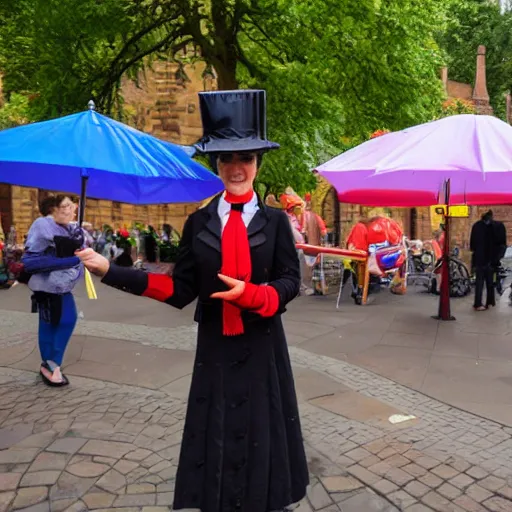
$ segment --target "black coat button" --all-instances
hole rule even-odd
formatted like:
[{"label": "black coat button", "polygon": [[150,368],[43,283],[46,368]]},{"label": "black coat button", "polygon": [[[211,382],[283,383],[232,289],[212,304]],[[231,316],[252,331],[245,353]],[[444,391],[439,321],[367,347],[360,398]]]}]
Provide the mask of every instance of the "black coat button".
[{"label": "black coat button", "polygon": [[199,404],[202,404],[206,402],[206,397],[202,396],[196,398],[196,402]]},{"label": "black coat button", "polygon": [[201,460],[197,462],[196,465],[197,468],[200,468],[204,466],[205,462],[204,460]]}]

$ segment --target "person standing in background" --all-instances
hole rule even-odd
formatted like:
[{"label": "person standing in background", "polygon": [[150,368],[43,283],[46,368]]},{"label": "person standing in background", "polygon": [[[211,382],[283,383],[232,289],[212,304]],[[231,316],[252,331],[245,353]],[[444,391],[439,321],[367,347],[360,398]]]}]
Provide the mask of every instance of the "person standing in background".
[{"label": "person standing in background", "polygon": [[493,232],[493,243],[491,253],[491,262],[496,290],[501,295],[503,292],[503,281],[501,261],[504,257],[507,249],[507,232],[504,223],[500,221],[493,220],[492,224]]},{"label": "person standing in background", "polygon": [[305,239],[301,232],[301,227],[300,223],[298,219],[298,215],[302,206],[302,202],[299,197],[295,197],[289,194],[282,194],[280,197],[280,202],[289,220],[293,235],[296,243],[305,243]]},{"label": "person standing in background", "polygon": [[305,209],[302,218],[302,231],[305,237],[306,243],[311,245],[320,246],[325,239],[326,241],[327,231],[325,223],[321,217],[312,210],[311,194],[306,194],[305,199]]},{"label": "person standing in background", "polygon": [[73,253],[84,246],[84,237],[82,229],[74,222],[77,206],[67,194],[45,197],[40,206],[41,217],[35,220],[28,233],[22,262],[26,273],[31,276],[27,284],[32,291],[33,311],[39,311],[39,346],[41,357],[40,373],[44,383],[50,386],[59,387],[69,384],[67,377],[62,373],[61,368],[66,348],[74,329],[77,319],[77,311],[72,292],[82,273],[82,265],[79,258]]},{"label": "person standing in background", "polygon": [[[472,252],[472,267],[476,274],[474,309],[477,311],[482,311],[495,306],[495,299],[492,262],[494,249],[493,218],[493,212],[490,210],[483,215],[481,219],[474,224],[472,228],[470,240],[470,249]],[[482,300],[484,285],[486,289],[486,305],[484,306]]]},{"label": "person standing in background", "polygon": [[92,224],[88,222],[83,222],[82,226],[85,239],[85,245],[88,247],[94,248],[95,244],[95,239],[93,234],[94,232]]},{"label": "person standing in background", "polygon": [[158,245],[157,242],[157,235],[153,227],[154,226],[149,225],[147,232],[144,237],[145,254],[147,262],[151,263],[155,263],[157,260]]}]

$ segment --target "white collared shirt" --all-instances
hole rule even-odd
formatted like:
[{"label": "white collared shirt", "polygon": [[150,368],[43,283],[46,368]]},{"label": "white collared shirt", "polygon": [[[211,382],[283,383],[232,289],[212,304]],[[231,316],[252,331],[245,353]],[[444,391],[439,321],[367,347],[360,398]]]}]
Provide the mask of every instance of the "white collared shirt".
[{"label": "white collared shirt", "polygon": [[[256,213],[259,209],[258,202],[258,198],[255,192],[252,198],[248,203],[244,204],[242,215],[242,219],[246,227],[247,227]],[[221,222],[222,230],[223,230],[228,220],[231,209],[231,204],[225,200],[225,192],[220,198],[217,211]]]}]

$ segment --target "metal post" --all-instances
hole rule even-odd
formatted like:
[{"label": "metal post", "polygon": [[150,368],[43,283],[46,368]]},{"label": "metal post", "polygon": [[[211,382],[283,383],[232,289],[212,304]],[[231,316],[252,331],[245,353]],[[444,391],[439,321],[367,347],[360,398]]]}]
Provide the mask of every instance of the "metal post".
[{"label": "metal post", "polygon": [[445,200],[446,204],[445,227],[445,237],[443,251],[443,257],[441,273],[442,279],[440,293],[438,315],[433,317],[438,320],[447,321],[452,321],[456,319],[451,315],[450,300],[450,274],[449,269],[450,247],[450,225],[451,221],[449,213],[450,193],[450,180],[447,180],[445,184]]},{"label": "metal post", "polygon": [[[80,227],[82,226],[84,219],[86,196],[87,183],[89,176],[87,169],[82,169],[81,174],[81,187],[79,207],[78,222]],[[95,111],[95,104],[92,99],[87,103],[88,110],[92,112]]]},{"label": "metal post", "polygon": [[87,182],[89,177],[86,170],[82,170],[81,177],[81,189],[79,207],[79,211],[78,220],[79,226],[82,226],[84,218],[85,205],[86,197]]}]

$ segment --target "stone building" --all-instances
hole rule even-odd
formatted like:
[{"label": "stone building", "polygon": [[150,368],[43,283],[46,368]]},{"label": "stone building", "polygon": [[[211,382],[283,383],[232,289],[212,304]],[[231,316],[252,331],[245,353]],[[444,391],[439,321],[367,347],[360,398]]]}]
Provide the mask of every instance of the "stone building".
[{"label": "stone building", "polygon": [[[176,63],[158,61],[153,64],[153,69],[142,76],[138,87],[131,82],[126,82],[123,87],[126,115],[130,117],[130,121],[140,129],[170,142],[189,145],[198,140],[202,134],[197,92],[215,89],[215,79],[213,73],[201,63],[180,68]],[[169,223],[181,232],[186,216],[197,208],[198,204],[177,204],[140,206],[87,198],[85,220],[97,227],[108,224],[116,228],[125,226],[130,227],[134,221],[152,225],[159,229],[163,223]],[[32,222],[39,215],[38,204],[50,192],[33,188],[13,186],[0,183],[0,215],[4,232],[8,231],[11,225],[15,226],[22,240]]]},{"label": "stone building", "polygon": [[[431,238],[434,230],[439,227],[435,225],[435,219],[431,208],[388,208],[373,209],[357,205],[343,204],[338,203],[336,192],[323,178],[319,178],[319,185],[313,197],[314,208],[325,218],[327,225],[339,233],[339,238],[341,245],[346,238],[353,224],[361,217],[383,213],[399,221],[410,238],[427,239]],[[459,98],[473,103],[478,114],[493,115],[493,110],[489,101],[486,80],[485,46],[479,46],[477,51],[475,81],[474,86],[448,79],[448,69],[444,68],[441,72],[441,77],[449,100]],[[454,219],[452,223],[451,239],[452,245],[460,248],[463,254],[469,250],[469,241],[471,226],[490,207],[480,206],[470,208],[470,217],[466,219]],[[509,238],[509,243],[512,243],[512,206],[508,205],[492,207],[495,217],[505,223]],[[512,100],[509,94],[507,99],[507,112],[508,122],[512,122]]]}]

